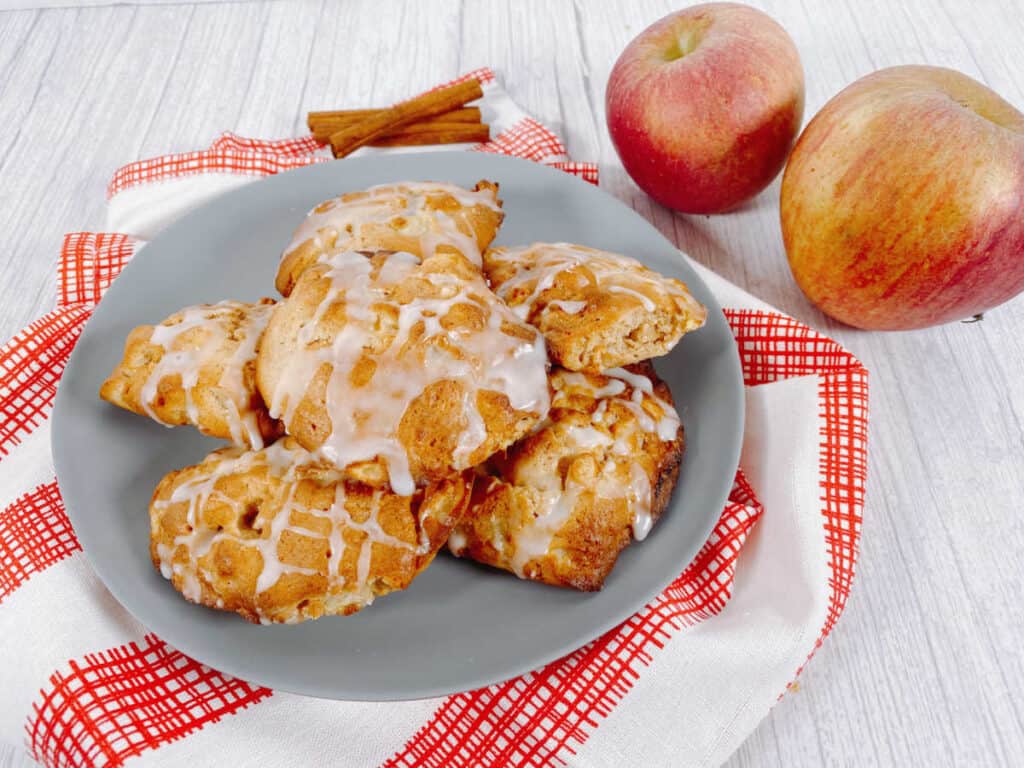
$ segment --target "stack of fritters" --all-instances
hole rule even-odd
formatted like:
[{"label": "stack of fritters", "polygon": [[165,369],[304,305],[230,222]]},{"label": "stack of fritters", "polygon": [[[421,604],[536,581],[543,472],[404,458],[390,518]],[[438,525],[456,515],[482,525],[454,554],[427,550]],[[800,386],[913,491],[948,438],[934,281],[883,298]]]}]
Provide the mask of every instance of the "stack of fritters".
[{"label": "stack of fritters", "polygon": [[447,540],[451,552],[539,581],[586,590],[599,589],[628,541],[644,538],[669,502],[683,451],[683,433],[669,391],[646,359],[667,352],[685,333],[702,325],[705,311],[680,282],[662,277],[625,257],[565,243],[487,250],[503,219],[497,184],[481,180],[472,191],[449,184],[402,182],[344,195],[314,207],[284,252],[276,283],[285,300],[189,307],[155,326],[141,326],[128,336],[124,358],[101,389],[101,398],[169,425],[188,424],[233,443],[194,466],[172,472],[158,485],[151,503],[151,553],[155,565],[187,599],[265,623],[288,622],[355,612],[381,594],[407,587]]}]

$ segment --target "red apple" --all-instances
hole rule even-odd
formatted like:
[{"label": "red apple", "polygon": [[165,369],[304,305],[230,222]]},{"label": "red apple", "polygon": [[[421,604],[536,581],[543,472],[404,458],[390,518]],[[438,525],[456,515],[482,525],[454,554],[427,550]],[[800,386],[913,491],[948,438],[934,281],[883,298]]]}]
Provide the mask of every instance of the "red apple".
[{"label": "red apple", "polygon": [[781,170],[802,121],[805,83],[797,49],[783,28],[763,12],[735,3],[710,3],[691,7],[663,18],[644,30],[626,47],[611,72],[606,91],[607,122],[612,141],[627,172],[642,189],[664,206],[688,213],[718,213],[734,207],[763,190]]},{"label": "red apple", "polygon": [[1024,116],[987,87],[960,73],[938,67],[904,66],[880,70],[859,80],[830,100],[804,130],[788,163],[782,185],[780,209],[783,235],[791,269],[804,294],[826,313],[850,325],[868,329],[913,329],[969,317],[1002,303],[1024,289]]}]

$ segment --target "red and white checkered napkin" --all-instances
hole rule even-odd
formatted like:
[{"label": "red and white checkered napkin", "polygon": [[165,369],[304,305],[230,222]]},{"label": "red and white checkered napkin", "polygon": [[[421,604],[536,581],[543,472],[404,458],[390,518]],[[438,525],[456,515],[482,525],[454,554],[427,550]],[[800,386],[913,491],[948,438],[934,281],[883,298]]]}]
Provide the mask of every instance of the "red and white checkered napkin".
[{"label": "red and white checkered napkin", "polygon": [[[226,134],[208,150],[135,163],[118,171],[111,185],[110,218],[119,234],[68,234],[59,263],[59,306],[0,349],[0,677],[0,740],[22,746],[45,766],[120,765],[133,760],[153,765],[209,765],[246,756],[252,764],[376,766],[635,765],[710,766],[722,762],[766,714],[833,626],[847,599],[857,553],[865,477],[867,373],[857,360],[833,341],[777,312],[706,270],[699,270],[722,303],[737,341],[747,388],[747,433],[735,488],[713,533],[698,555],[659,597],[619,627],[559,661],[511,681],[441,699],[387,704],[324,701],[274,691],[223,675],[174,650],[125,613],[89,568],[63,508],[49,451],[50,412],[61,371],[85,321],[113,278],[146,238],[180,213],[228,187],[328,157],[310,138],[267,143]],[[487,71],[479,72],[487,83],[484,110],[500,135],[477,150],[503,152],[552,163],[596,183],[596,166],[570,162],[556,136],[516,108]]]}]

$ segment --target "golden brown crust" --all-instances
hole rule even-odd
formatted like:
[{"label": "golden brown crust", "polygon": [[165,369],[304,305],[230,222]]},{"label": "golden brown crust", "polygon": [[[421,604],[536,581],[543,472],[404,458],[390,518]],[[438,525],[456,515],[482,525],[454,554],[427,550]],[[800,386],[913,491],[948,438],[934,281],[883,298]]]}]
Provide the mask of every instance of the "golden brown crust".
[{"label": "golden brown crust", "polygon": [[257,383],[273,414],[285,421],[286,431],[308,450],[320,450],[349,476],[369,484],[409,490],[412,484],[436,480],[470,467],[520,438],[546,413],[548,402],[545,345],[536,330],[518,320],[490,291],[477,269],[459,255],[444,254],[421,260],[410,254],[381,251],[329,253],[303,274],[291,296],[277,308],[265,334],[257,365]]},{"label": "golden brown crust", "polygon": [[281,435],[281,425],[269,416],[255,382],[258,343],[274,303],[270,298],[254,304],[229,301],[186,308],[172,315],[157,326],[145,325],[134,328],[127,338],[123,357],[100,389],[100,397],[113,404],[168,425],[194,425],[205,434],[230,441],[238,445],[258,448]]},{"label": "golden brown crust", "polygon": [[[676,417],[670,392],[647,361],[604,377],[556,369],[552,371],[553,405],[544,426],[480,468],[468,513],[449,538],[448,547],[454,554],[513,572],[524,578],[586,591],[600,590],[621,552],[638,533],[644,536],[669,504],[684,450],[683,430]],[[650,391],[635,395],[641,376],[651,382]]]},{"label": "golden brown crust", "polygon": [[405,182],[375,187],[365,191],[348,193],[321,203],[313,209],[297,230],[281,261],[275,283],[281,295],[289,296],[302,273],[325,253],[338,249],[407,251],[423,258],[437,253],[461,254],[479,266],[481,253],[493,240],[503,219],[497,184],[481,179],[471,191],[453,185],[427,182]]},{"label": "golden brown crust", "polygon": [[382,594],[405,588],[429,564],[468,504],[472,478],[456,475],[404,497],[346,480],[317,462],[289,437],[259,452],[228,448],[212,453],[199,464],[169,473],[156,488],[150,507],[151,529],[150,553],[154,564],[189,601],[240,614],[253,623],[293,623],[326,615],[354,613]]},{"label": "golden brown crust", "polygon": [[546,338],[552,360],[570,370],[594,373],[664,355],[687,333],[704,325],[707,310],[691,296],[684,282],[662,276],[629,257],[566,243],[537,243],[523,247],[491,249],[484,254],[484,271],[495,291],[519,316],[539,329]]}]

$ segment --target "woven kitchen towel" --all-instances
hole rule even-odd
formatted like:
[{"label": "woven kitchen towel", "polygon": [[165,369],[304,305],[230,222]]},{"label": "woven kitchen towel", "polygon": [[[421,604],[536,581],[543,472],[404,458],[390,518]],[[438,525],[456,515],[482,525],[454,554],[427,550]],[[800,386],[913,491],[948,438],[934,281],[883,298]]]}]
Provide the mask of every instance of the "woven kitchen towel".
[{"label": "woven kitchen towel", "polygon": [[[747,387],[747,419],[741,467],[731,496],[707,544],[662,594],[626,622],[578,651],[531,673],[487,688],[433,700],[382,704],[327,701],[280,693],[223,675],[183,655],[146,630],[118,605],[91,571],[64,511],[49,450],[49,418],[60,373],[85,322],[107,286],[148,237],[186,210],[233,185],[329,157],[310,137],[265,142],[224,134],[209,150],[133,163],[117,172],[110,186],[109,232],[67,235],[59,262],[58,307],[0,349],[0,732],[0,739],[21,746],[47,766],[234,764],[376,766],[635,765],[711,766],[723,761],[767,713],[834,625],[848,597],[858,546],[866,462],[867,373],[856,359],[831,340],[765,305],[712,273],[696,267],[720,300],[735,335]],[[476,150],[502,152],[553,164],[596,184],[596,166],[571,162],[556,135],[520,112],[486,69],[475,74],[486,81],[484,107],[498,136]]]}]

